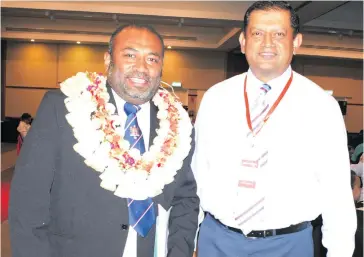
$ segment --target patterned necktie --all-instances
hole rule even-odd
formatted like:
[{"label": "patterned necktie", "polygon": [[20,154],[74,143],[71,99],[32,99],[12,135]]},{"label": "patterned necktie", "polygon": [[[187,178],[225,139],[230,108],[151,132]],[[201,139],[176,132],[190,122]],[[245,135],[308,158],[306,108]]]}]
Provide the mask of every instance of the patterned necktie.
[{"label": "patterned necktie", "polygon": [[253,131],[254,132],[258,131],[262,126],[263,126],[264,122],[263,120],[269,108],[269,104],[266,103],[266,95],[271,89],[271,87],[267,84],[263,84],[260,88],[260,92],[252,107],[251,112],[251,116],[252,120],[251,120]]},{"label": "patterned necktie", "polygon": [[[138,234],[144,237],[146,236],[156,220],[154,206],[154,204],[151,198],[147,198],[146,200],[138,200],[128,199],[129,221],[130,226],[136,230]],[[124,139],[128,140],[130,144],[130,148],[134,148],[139,149],[142,155],[145,151],[145,147],[142,133],[138,125],[136,113],[141,109],[140,106],[134,105],[129,103],[125,103],[124,108],[127,118],[125,128],[125,134]]]},{"label": "patterned necktie", "polygon": [[[264,209],[265,199],[264,195],[257,188],[259,181],[255,174],[258,167],[253,167],[248,165],[245,169],[247,174],[243,177],[247,179],[239,181],[239,190],[241,194],[240,198],[243,200],[243,204],[240,200],[239,210],[236,214],[235,219],[238,225],[246,235],[254,228],[255,221],[259,220],[262,213]],[[267,112],[269,108],[269,104],[266,101],[266,95],[271,89],[270,85],[264,84],[260,87],[260,91],[258,96],[254,102],[251,108],[251,115],[252,119],[251,121],[254,134],[261,129],[264,124],[264,119]],[[248,133],[248,138],[254,140],[253,133]]]}]

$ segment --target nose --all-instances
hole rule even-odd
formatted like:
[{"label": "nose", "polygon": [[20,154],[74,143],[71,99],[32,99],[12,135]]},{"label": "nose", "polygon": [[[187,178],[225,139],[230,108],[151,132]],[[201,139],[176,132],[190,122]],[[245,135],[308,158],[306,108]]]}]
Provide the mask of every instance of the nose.
[{"label": "nose", "polygon": [[272,35],[270,33],[266,33],[264,37],[263,43],[264,45],[262,46],[266,47],[270,47],[274,46],[273,40],[272,39]]},{"label": "nose", "polygon": [[137,62],[136,63],[135,67],[138,72],[147,72],[148,70],[148,68],[146,60],[143,58],[138,58]]}]

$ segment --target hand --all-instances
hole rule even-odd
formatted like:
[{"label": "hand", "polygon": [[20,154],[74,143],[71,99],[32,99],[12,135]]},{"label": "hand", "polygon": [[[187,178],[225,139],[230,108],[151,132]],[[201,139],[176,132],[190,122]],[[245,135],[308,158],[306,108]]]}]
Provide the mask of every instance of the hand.
[{"label": "hand", "polygon": [[192,257],[197,257],[197,252],[196,251],[194,252],[193,253]]}]

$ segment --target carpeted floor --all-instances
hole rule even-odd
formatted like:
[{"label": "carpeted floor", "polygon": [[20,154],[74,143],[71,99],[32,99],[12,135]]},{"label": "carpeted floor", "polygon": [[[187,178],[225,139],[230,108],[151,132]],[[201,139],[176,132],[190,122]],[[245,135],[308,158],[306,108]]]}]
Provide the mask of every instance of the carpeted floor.
[{"label": "carpeted floor", "polygon": [[9,231],[9,226],[8,221],[3,221],[5,222],[1,223],[1,251],[0,256],[3,257],[9,257],[13,256],[11,254],[10,240]]},{"label": "carpeted floor", "polygon": [[13,174],[14,170],[13,166],[12,168],[10,168],[1,172],[1,222],[2,222],[8,219],[8,210],[9,198],[10,184]]},{"label": "carpeted floor", "polygon": [[11,257],[10,239],[8,217],[8,212],[9,194],[10,184],[13,174],[14,170],[14,166],[17,158],[16,149],[16,144],[5,143],[1,143],[1,248],[0,257]]},{"label": "carpeted floor", "polygon": [[8,219],[8,210],[9,196],[10,186],[10,182],[5,182],[1,181],[1,223],[6,220]]},{"label": "carpeted floor", "polygon": [[8,216],[8,207],[9,195],[10,183],[13,175],[14,169],[15,168],[11,168],[1,172],[1,251],[0,256],[3,257],[11,257],[10,241],[9,230],[9,225],[7,220]]}]

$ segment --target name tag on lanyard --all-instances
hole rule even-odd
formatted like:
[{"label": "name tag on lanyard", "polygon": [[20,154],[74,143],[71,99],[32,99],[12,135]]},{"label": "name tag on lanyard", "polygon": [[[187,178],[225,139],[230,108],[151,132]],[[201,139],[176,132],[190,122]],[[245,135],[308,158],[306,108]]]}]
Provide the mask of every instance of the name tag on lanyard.
[{"label": "name tag on lanyard", "polygon": [[254,169],[258,169],[263,167],[267,164],[268,160],[268,152],[267,150],[261,151],[257,150],[257,148],[253,147],[252,149],[251,147],[250,153],[243,157],[243,158],[241,161],[241,165],[244,167],[246,167]]},{"label": "name tag on lanyard", "polygon": [[239,171],[237,176],[238,180],[238,188],[244,189],[255,189],[261,176],[263,175],[263,169],[268,162],[268,150],[265,148],[259,146],[258,144],[253,147],[246,147],[243,152],[241,158]]}]

